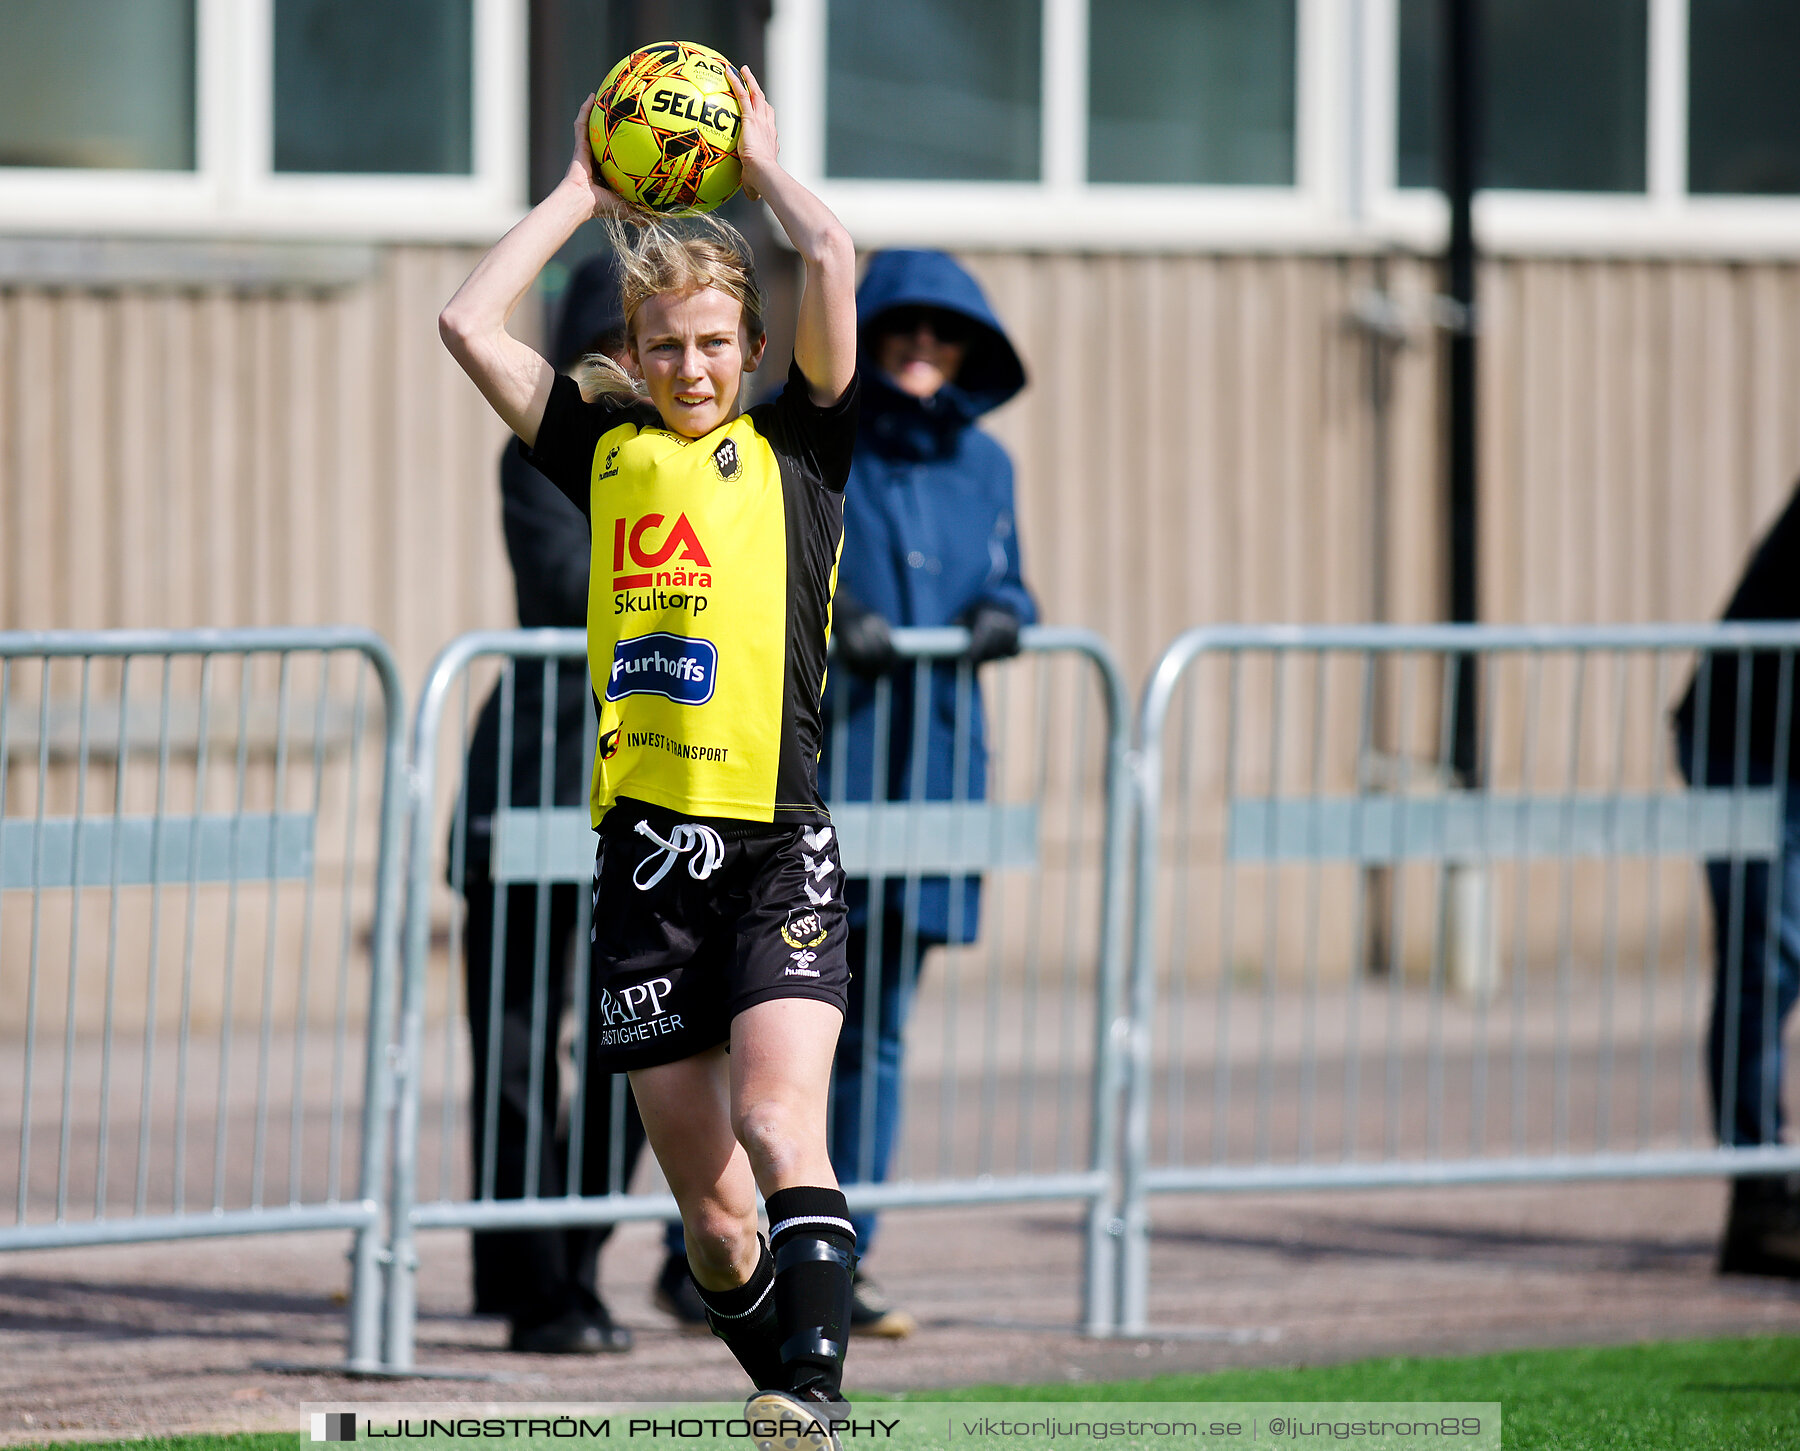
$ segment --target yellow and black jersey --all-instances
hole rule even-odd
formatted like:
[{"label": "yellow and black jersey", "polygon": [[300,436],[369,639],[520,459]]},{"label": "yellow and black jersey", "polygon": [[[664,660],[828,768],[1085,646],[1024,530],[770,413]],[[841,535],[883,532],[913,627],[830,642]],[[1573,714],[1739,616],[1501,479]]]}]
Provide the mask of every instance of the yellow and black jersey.
[{"label": "yellow and black jersey", "polygon": [[619,798],[652,803],[682,815],[793,825],[829,819],[817,785],[821,700],[843,514],[843,493],[856,436],[857,384],[829,409],[815,406],[796,366],[782,394],[697,439],[669,431],[649,403],[585,402],[572,379],[557,378],[529,459],[584,512],[593,533],[587,634],[600,721],[590,803],[594,825]]}]

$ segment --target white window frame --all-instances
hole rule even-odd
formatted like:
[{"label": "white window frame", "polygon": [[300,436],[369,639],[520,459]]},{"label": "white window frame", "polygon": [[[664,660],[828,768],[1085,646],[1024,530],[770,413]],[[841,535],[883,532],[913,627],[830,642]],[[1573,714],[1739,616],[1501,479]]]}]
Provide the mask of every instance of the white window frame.
[{"label": "white window frame", "polygon": [[326,237],[359,240],[480,241],[494,238],[522,214],[526,197],[527,0],[473,0],[473,171],[467,176],[284,174],[273,171],[273,0],[196,0],[196,165],[192,173],[80,169],[0,168],[0,215],[8,232],[201,237]]},{"label": "white window frame", "polygon": [[[1481,193],[1476,202],[1477,243],[1487,250],[1522,255],[1692,256],[1714,258],[1800,257],[1800,198],[1692,196],[1686,192],[1689,0],[1648,0],[1648,81],[1646,89],[1646,191],[1638,195],[1497,190]],[[1449,219],[1441,193],[1396,185],[1398,92],[1396,68],[1399,0],[1359,0],[1370,9],[1364,62],[1370,111],[1365,183],[1373,200],[1369,220],[1375,234],[1401,245],[1432,249],[1442,247]]]},{"label": "white window frame", "polygon": [[[1292,188],[1197,186],[1111,186],[1085,182],[1087,22],[1089,0],[1044,0],[1043,181],[1031,183],[849,181],[824,177],[827,0],[776,0],[769,36],[773,89],[782,123],[784,161],[830,204],[861,244],[1030,249],[1367,251],[1397,247],[1433,251],[1443,247],[1449,219],[1440,193],[1399,186],[1396,181],[1398,0],[1298,0],[1296,182]],[[1477,198],[1477,238],[1483,249],[1511,254],[1800,257],[1800,198],[1690,196],[1686,193],[1688,0],[1649,0],[1646,192],[1636,195],[1495,190]]]},{"label": "white window frame", "polygon": [[824,175],[827,0],[776,0],[769,35],[772,84],[783,133],[783,161],[833,208],[859,241],[867,245],[1163,249],[1202,239],[1225,246],[1318,246],[1334,229],[1338,206],[1333,125],[1340,86],[1329,57],[1340,53],[1346,0],[1298,0],[1295,183],[1292,187],[1107,185],[1086,182],[1088,0],[1043,0],[1042,181],[1033,182],[911,182],[835,180]]}]

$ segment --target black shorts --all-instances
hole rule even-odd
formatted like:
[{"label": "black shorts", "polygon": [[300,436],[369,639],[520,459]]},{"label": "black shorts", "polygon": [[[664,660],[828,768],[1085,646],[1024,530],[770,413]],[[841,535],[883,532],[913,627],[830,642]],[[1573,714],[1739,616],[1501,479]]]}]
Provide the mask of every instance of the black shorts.
[{"label": "black shorts", "polygon": [[833,827],[780,827],[750,822],[692,821],[658,807],[622,800],[606,814],[599,829],[593,888],[593,983],[597,995],[589,1054],[597,1071],[619,1072],[677,1061],[728,1041],[734,1016],[757,1003],[780,998],[812,998],[845,1010],[848,980],[844,878]]}]

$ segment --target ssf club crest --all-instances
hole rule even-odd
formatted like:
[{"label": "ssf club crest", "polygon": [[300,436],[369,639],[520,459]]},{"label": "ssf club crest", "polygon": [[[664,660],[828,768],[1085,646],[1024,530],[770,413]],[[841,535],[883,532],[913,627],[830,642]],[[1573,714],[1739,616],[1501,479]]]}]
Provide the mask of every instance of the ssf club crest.
[{"label": "ssf club crest", "polygon": [[796,909],[790,911],[781,929],[781,938],[793,949],[808,949],[817,947],[826,939],[829,929],[818,911],[814,908]]}]

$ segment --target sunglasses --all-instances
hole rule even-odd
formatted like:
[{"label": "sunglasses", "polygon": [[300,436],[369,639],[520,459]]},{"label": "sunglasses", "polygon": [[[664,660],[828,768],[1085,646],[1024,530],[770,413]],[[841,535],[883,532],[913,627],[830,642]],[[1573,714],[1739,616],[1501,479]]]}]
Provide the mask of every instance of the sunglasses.
[{"label": "sunglasses", "polygon": [[928,327],[940,343],[965,344],[975,336],[975,326],[967,319],[955,313],[935,307],[917,305],[894,308],[881,314],[876,328],[881,335],[912,336],[922,326]]}]

